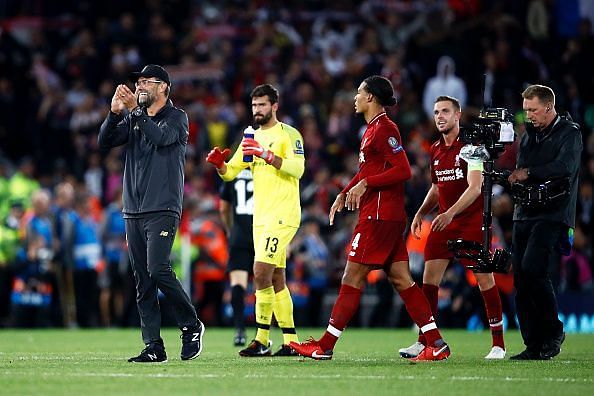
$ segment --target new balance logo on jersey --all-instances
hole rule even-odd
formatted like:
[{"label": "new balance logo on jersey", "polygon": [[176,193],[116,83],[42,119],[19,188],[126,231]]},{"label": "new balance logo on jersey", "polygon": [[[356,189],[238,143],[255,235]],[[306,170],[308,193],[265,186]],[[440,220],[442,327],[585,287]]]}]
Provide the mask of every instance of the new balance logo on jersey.
[{"label": "new balance logo on jersey", "polygon": [[167,237],[169,233],[168,231],[161,231],[159,235],[165,237]]}]

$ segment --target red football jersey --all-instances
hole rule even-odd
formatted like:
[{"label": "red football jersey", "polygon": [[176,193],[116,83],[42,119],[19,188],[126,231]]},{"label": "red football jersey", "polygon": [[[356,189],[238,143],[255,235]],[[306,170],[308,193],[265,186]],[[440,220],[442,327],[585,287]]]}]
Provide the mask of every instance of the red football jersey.
[{"label": "red football jersey", "polygon": [[406,221],[406,215],[404,207],[404,181],[410,178],[411,174],[410,166],[403,147],[399,131],[395,123],[389,119],[384,111],[369,121],[361,142],[359,156],[359,171],[343,192],[346,192],[360,180],[366,179],[368,184],[367,190],[361,199],[359,216],[359,220],[375,220]]},{"label": "red football jersey", "polygon": [[[468,171],[468,167],[466,161],[459,157],[461,148],[465,145],[459,138],[455,140],[451,146],[446,146],[445,141],[441,138],[431,146],[430,154],[431,156],[431,172],[432,182],[438,186],[439,196],[439,213],[443,213],[453,205],[468,187],[467,177]],[[482,224],[482,196],[479,196],[475,201],[459,214],[455,216],[453,221],[457,221],[472,222],[473,225]]]}]

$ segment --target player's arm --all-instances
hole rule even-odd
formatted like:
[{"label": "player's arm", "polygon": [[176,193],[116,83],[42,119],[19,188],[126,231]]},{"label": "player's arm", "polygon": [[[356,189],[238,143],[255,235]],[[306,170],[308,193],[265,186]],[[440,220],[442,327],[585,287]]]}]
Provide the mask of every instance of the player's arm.
[{"label": "player's arm", "polygon": [[304,172],[305,166],[305,158],[303,138],[302,137],[298,130],[289,127],[288,138],[286,142],[286,146],[284,158],[281,158],[281,163],[278,169],[282,172],[297,179],[301,178]]},{"label": "player's arm", "polygon": [[347,193],[346,200],[346,205],[348,209],[353,210],[359,207],[361,198],[366,191],[368,187],[380,189],[387,186],[410,179],[412,174],[409,163],[403,148],[400,144],[400,136],[397,130],[386,129],[385,137],[374,138],[373,143],[378,150],[383,153],[384,159],[392,166],[379,174],[369,176],[361,180]]},{"label": "player's arm", "polygon": [[350,181],[344,189],[337,195],[333,204],[330,209],[329,216],[329,224],[333,226],[333,223],[336,212],[341,212],[345,206],[346,200],[346,195],[349,190],[359,182],[360,175],[358,172]]},{"label": "player's arm", "polygon": [[438,186],[433,182],[430,188],[426,195],[422,204],[416,213],[411,223],[411,232],[414,237],[420,239],[420,233],[422,229],[422,222],[424,217],[429,213],[436,207],[438,203],[439,195]]},{"label": "player's arm", "polygon": [[468,186],[466,189],[454,204],[449,209],[437,216],[432,223],[432,230],[439,231],[445,229],[456,215],[460,213],[473,203],[481,194],[482,178],[482,164],[474,166],[469,164],[467,178]]},{"label": "player's arm", "polygon": [[264,161],[284,173],[297,179],[301,178],[304,172],[305,162],[303,144],[303,140],[300,133],[296,130],[287,126],[288,130],[287,134],[288,138],[284,143],[285,146],[283,150],[282,156],[262,147],[261,144],[254,139],[248,138],[244,138],[241,145],[244,155],[254,155],[264,159]]},{"label": "player's arm", "polygon": [[[359,192],[362,190],[361,196],[366,190],[366,184],[362,189],[360,185],[361,179],[360,173],[358,172],[338,195],[331,209],[331,224],[336,211],[340,212],[345,205],[349,211],[358,208],[358,202],[352,198],[356,197],[350,193],[356,186],[360,186],[355,191]],[[336,209],[332,210],[335,206],[336,204]]]},{"label": "player's arm", "polygon": [[339,194],[346,195],[350,189],[351,190],[360,180],[360,174],[358,171],[354,176],[349,182],[343,189]]},{"label": "player's arm", "polygon": [[207,156],[207,161],[215,166],[220,177],[225,181],[229,181],[234,179],[240,171],[248,167],[249,163],[243,162],[243,154],[241,149],[237,149],[229,161],[225,163],[225,159],[229,156],[230,150],[229,148],[222,150],[218,147],[214,147]]},{"label": "player's arm", "polygon": [[410,179],[412,174],[409,162],[404,151],[402,150],[395,155],[385,155],[386,162],[389,162],[392,167],[381,173],[367,177],[365,180],[368,187],[381,188],[385,186],[389,186],[399,182],[402,182]]}]

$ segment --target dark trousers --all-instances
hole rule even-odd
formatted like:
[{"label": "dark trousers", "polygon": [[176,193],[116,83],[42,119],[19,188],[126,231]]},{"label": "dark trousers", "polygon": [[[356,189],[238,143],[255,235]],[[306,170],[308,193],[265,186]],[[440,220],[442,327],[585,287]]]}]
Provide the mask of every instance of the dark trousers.
[{"label": "dark trousers", "polygon": [[157,289],[161,290],[172,307],[179,328],[197,325],[197,315],[189,297],[177,279],[170,265],[170,253],[179,222],[178,218],[160,212],[143,215],[139,218],[125,218],[125,225],[131,263],[136,283],[137,297],[137,302],[141,323],[143,342],[147,344],[161,340],[160,334],[161,320]]},{"label": "dark trousers", "polygon": [[558,336],[563,330],[563,325],[558,318],[558,308],[554,289],[551,280],[551,274],[559,266],[560,256],[556,248],[558,244],[562,233],[567,229],[564,224],[550,221],[538,220],[536,221],[518,221],[514,222],[512,239],[513,249],[512,259],[514,272],[514,283],[516,290],[516,309],[523,339],[527,348],[533,350],[540,350],[543,344]]}]

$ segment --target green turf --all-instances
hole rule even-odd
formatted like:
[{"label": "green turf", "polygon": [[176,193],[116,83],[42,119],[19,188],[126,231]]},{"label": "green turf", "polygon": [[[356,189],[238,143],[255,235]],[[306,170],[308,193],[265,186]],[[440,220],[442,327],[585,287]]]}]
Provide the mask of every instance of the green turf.
[{"label": "green turf", "polygon": [[[397,356],[397,348],[411,344],[416,338],[411,330],[371,329],[348,329],[343,335],[331,361],[316,361],[297,358],[240,358],[231,343],[232,330],[208,328],[205,336],[203,353],[198,359],[187,362],[180,361],[178,331],[167,329],[163,333],[170,362],[159,364],[132,364],[126,362],[126,358],[135,354],[142,348],[138,329],[114,330],[0,330],[0,395],[156,395],[167,396],[176,394],[193,395],[359,395],[364,396],[387,395],[515,395],[588,395],[594,388],[594,335],[568,335],[561,354],[555,360],[534,362],[487,361],[483,359],[490,346],[489,333],[469,333],[457,330],[446,330],[444,334],[452,349],[452,355],[448,361],[413,365]],[[506,334],[508,353],[517,353],[523,348],[517,331]],[[300,329],[301,337],[321,335],[321,329]],[[275,346],[279,345],[281,338],[276,328],[273,332]]]}]

